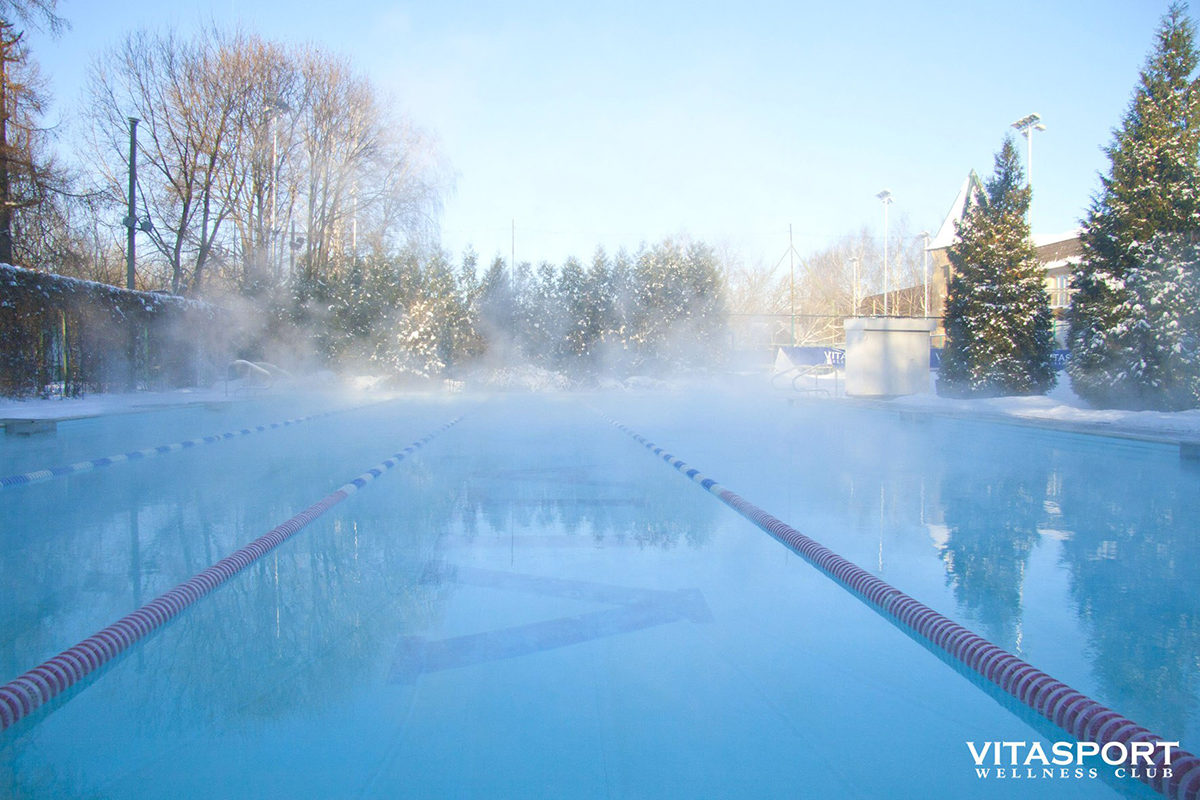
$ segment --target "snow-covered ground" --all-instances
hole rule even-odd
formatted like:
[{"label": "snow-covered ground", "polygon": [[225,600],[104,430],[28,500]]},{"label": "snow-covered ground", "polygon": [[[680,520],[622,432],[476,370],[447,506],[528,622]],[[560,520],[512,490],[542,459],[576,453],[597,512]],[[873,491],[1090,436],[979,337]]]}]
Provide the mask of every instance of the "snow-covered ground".
[{"label": "snow-covered ground", "polygon": [[929,392],[887,400],[844,398],[844,377],[839,374],[836,379],[831,375],[822,375],[815,379],[807,377],[798,381],[801,391],[792,391],[784,380],[772,382],[776,391],[798,397],[833,398],[835,402],[850,402],[911,412],[1016,422],[1071,431],[1166,441],[1200,441],[1200,409],[1180,412],[1131,411],[1107,409],[1093,409],[1070,389],[1069,380],[1063,375],[1060,384],[1045,396],[1019,396],[978,399],[955,399],[940,397],[934,392],[932,378]]},{"label": "snow-covered ground", "polygon": [[343,390],[370,393],[373,387],[344,384],[330,374],[320,374],[301,380],[281,380],[265,383],[257,376],[218,382],[209,387],[198,387],[164,391],[145,391],[125,393],[98,393],[72,398],[16,398],[0,396],[0,419],[32,419],[59,420],[143,411],[149,409],[246,399],[271,394],[316,390]]},{"label": "snow-covered ground", "polygon": [[1132,411],[1092,408],[1072,392],[1066,379],[1046,396],[1028,396],[962,400],[939,397],[931,393],[898,398],[887,403],[902,409],[981,418],[1003,418],[1077,431],[1172,441],[1200,441],[1200,409],[1178,412]]},{"label": "snow-covered ground", "polygon": [[45,419],[56,420],[140,411],[156,407],[165,407],[205,402],[226,401],[235,395],[226,395],[223,387],[185,389],[166,392],[147,392],[95,394],[77,398],[23,399],[0,397],[0,419]]}]

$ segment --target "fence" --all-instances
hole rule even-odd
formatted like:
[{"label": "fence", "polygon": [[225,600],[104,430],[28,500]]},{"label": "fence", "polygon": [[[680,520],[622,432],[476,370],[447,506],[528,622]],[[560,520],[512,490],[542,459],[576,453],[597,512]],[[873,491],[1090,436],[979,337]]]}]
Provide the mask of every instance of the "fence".
[{"label": "fence", "polygon": [[222,309],[206,303],[168,295],[125,290],[103,284],[0,264],[0,396],[74,396],[93,391],[161,389],[212,382],[217,378],[216,365],[227,363],[233,327]]}]

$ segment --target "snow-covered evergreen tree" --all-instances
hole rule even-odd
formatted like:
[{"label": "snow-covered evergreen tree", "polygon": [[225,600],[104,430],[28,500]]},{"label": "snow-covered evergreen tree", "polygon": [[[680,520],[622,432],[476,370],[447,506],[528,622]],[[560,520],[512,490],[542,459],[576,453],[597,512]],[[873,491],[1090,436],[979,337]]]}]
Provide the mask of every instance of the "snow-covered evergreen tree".
[{"label": "snow-covered evergreen tree", "polygon": [[657,368],[670,365],[714,364],[725,334],[726,310],[723,278],[713,248],[697,243],[687,245],[667,239],[640,254],[634,267],[634,281],[628,340],[643,364]]},{"label": "snow-covered evergreen tree", "polygon": [[1050,309],[1042,274],[1030,236],[1026,215],[1030,200],[1030,189],[1025,185],[1017,151],[1010,136],[1006,138],[995,159],[995,172],[958,225],[958,237],[947,253],[953,269],[946,302],[946,343],[938,379],[938,393],[954,395],[1042,394],[1054,385],[1055,375],[1051,360],[1053,345]]},{"label": "snow-covered evergreen tree", "polygon": [[579,366],[587,356],[592,342],[589,336],[589,315],[586,276],[584,269],[576,258],[568,258],[559,272],[557,289],[558,311],[562,317],[558,330],[558,346],[557,360],[560,366]]},{"label": "snow-covered evergreen tree", "polygon": [[503,259],[497,255],[483,276],[478,289],[474,314],[481,333],[488,344],[488,349],[495,351],[506,351],[510,348],[515,337],[516,321],[516,302],[513,277],[508,270]]},{"label": "snow-covered evergreen tree", "polygon": [[1181,410],[1200,405],[1200,251],[1193,237],[1162,235],[1141,248],[1141,256],[1125,281],[1125,301],[1114,310],[1117,321],[1109,335],[1114,361],[1121,367],[1114,375],[1115,385],[1124,387],[1121,403],[1130,407]]},{"label": "snow-covered evergreen tree", "polygon": [[555,366],[555,359],[562,336],[565,319],[558,291],[558,269],[549,261],[542,261],[538,266],[535,274],[530,274],[528,281],[522,281],[520,285],[524,287],[519,297],[518,330],[520,334],[522,351],[528,360],[542,367],[551,368]]},{"label": "snow-covered evergreen tree", "polygon": [[[1187,381],[1163,375],[1159,363],[1157,338],[1167,335],[1167,325],[1182,324],[1184,320],[1161,317],[1167,308],[1155,300],[1156,288],[1170,282],[1173,269],[1160,261],[1165,251],[1148,252],[1145,247],[1162,235],[1188,235],[1200,228],[1200,85],[1193,76],[1198,62],[1193,29],[1184,5],[1171,6],[1158,31],[1155,48],[1141,74],[1137,91],[1112,144],[1106,150],[1112,166],[1086,217],[1081,238],[1083,257],[1071,280],[1075,292],[1069,313],[1071,360],[1068,367],[1075,392],[1096,404],[1131,407],[1162,407],[1175,404],[1178,396],[1159,396],[1164,386]],[[1152,274],[1138,274],[1145,265]]]}]

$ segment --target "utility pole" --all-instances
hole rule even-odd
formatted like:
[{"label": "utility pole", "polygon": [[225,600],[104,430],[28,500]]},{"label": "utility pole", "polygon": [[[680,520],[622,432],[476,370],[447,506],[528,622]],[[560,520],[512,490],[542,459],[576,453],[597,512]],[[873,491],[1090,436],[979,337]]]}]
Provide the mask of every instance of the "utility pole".
[{"label": "utility pole", "polygon": [[135,236],[138,223],[136,211],[136,132],[139,119],[134,117],[129,117],[130,129],[129,173],[127,216],[124,221],[127,228],[126,287],[129,291],[135,289]]},{"label": "utility pole", "polygon": [[793,347],[796,345],[795,328],[795,302],[794,279],[794,258],[795,252],[793,244],[792,231],[792,224],[789,222],[789,263],[790,285],[790,342]]},{"label": "utility pole", "polygon": [[511,219],[511,240],[510,263],[510,282],[512,291],[515,293],[516,288],[515,245],[515,218]]},{"label": "utility pole", "polygon": [[[786,257],[789,261],[789,306],[790,328],[790,346],[796,346],[795,321],[796,314],[795,301],[795,260],[796,252],[794,248],[792,236],[792,226],[789,222],[789,245],[787,253],[779,259],[771,270],[770,274],[774,274],[779,268]],[[774,333],[772,333],[772,341],[774,341]]]}]

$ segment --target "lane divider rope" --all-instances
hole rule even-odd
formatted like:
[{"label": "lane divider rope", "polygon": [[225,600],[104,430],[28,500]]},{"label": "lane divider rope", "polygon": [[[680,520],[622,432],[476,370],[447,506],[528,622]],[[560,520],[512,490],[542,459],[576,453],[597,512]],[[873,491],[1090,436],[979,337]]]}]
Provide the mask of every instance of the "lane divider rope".
[{"label": "lane divider rope", "polygon": [[100,631],[0,687],[0,731],[7,729],[106,664],[287,540],[325,512],[359,490],[436,437],[461,421],[460,416],[394,454],[252,542]]},{"label": "lane divider rope", "polygon": [[290,426],[365,406],[354,406],[246,428],[128,452],[50,468],[36,470],[0,478],[0,489],[40,482],[126,462],[144,459],[203,445],[210,444]]},{"label": "lane divider rope", "polygon": [[[1157,746],[1165,740],[928,607],[759,508],[619,422],[609,418],[609,422],[783,544],[897,626],[928,643],[1082,742],[1121,743],[1127,756],[1125,767],[1139,767],[1140,780],[1172,800],[1200,800],[1200,758],[1185,750]],[[1153,762],[1137,764],[1133,760],[1133,743],[1143,743],[1139,751]],[[1154,767],[1155,778],[1143,777]],[[1172,776],[1163,777],[1168,765]]]}]

